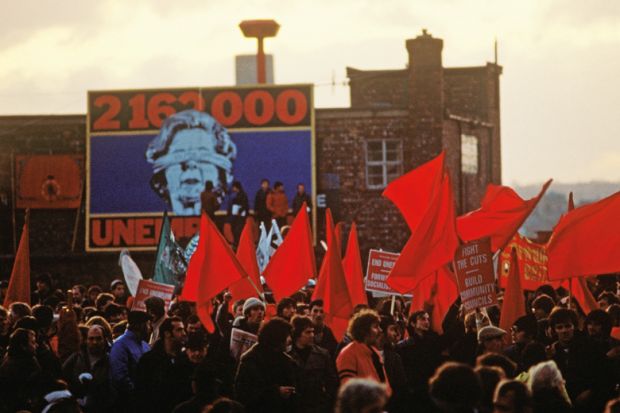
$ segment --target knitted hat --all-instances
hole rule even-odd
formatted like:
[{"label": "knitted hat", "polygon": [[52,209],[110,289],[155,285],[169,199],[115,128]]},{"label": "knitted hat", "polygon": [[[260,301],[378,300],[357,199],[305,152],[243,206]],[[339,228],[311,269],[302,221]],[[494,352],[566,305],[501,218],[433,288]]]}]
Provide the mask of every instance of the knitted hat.
[{"label": "knitted hat", "polygon": [[263,302],[257,298],[253,297],[249,297],[244,303],[243,308],[243,314],[245,314],[252,308],[258,306],[262,307],[264,311],[265,310],[265,306]]}]

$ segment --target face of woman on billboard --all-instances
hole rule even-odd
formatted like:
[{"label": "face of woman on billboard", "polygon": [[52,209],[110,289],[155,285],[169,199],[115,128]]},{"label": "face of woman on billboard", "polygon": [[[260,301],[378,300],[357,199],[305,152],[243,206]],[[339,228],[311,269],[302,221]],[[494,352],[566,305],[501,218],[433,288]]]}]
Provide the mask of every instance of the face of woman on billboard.
[{"label": "face of woman on billboard", "polygon": [[179,161],[165,169],[165,174],[173,211],[180,215],[200,215],[200,195],[206,181],[211,180],[216,188],[220,186],[218,170],[214,164],[208,162],[202,155],[215,152],[216,140],[215,136],[203,129],[197,128],[193,129],[183,129],[176,133],[168,151],[168,155]]}]

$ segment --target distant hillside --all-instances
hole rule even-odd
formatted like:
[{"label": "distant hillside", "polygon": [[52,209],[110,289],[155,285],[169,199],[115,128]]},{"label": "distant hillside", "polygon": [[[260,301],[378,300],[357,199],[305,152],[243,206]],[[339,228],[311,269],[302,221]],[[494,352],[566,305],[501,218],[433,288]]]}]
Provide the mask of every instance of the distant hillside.
[{"label": "distant hillside", "polygon": [[[567,208],[567,201],[569,192],[573,191],[576,206],[580,206],[586,204],[597,201],[614,193],[620,191],[620,183],[595,181],[588,183],[563,183],[553,182],[549,189],[533,213],[524,224],[520,231],[530,237],[534,237],[537,231],[547,231],[552,229],[560,218],[561,214],[565,213]],[[527,199],[536,195],[540,190],[542,183],[522,186],[514,186],[514,188],[523,198]]]}]

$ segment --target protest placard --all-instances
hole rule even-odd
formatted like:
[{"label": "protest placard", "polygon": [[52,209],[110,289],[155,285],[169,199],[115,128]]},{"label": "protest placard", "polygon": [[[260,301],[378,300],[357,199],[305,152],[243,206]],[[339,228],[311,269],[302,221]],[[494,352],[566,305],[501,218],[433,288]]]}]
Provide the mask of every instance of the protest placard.
[{"label": "protest placard", "polygon": [[482,238],[484,239],[475,240],[460,246],[455,253],[454,266],[456,272],[457,282],[462,302],[466,312],[471,312],[478,308],[483,308],[497,304],[497,299],[492,256],[490,238]]},{"label": "protest placard", "polygon": [[232,328],[231,335],[230,349],[231,355],[235,360],[239,360],[242,354],[255,344],[258,340],[257,336],[248,332],[236,328]]},{"label": "protest placard", "polygon": [[146,307],[144,303],[145,300],[150,297],[157,297],[162,298],[165,302],[165,308],[169,308],[174,292],[174,286],[160,283],[145,279],[141,279],[139,282],[136,295],[133,303],[132,310],[146,311]]},{"label": "protest placard", "polygon": [[[365,280],[365,290],[386,295],[400,295],[399,293],[390,288],[386,281],[388,276],[400,254],[378,250],[370,249],[369,254],[366,277]],[[405,297],[411,297],[411,294],[405,294]]]}]

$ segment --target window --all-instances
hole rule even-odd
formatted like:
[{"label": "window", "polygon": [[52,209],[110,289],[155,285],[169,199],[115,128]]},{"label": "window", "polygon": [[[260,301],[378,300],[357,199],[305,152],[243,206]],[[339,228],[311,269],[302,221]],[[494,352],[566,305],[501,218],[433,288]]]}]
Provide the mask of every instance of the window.
[{"label": "window", "polygon": [[468,135],[461,135],[461,172],[467,174],[478,174],[478,165],[479,161],[478,150],[478,139],[476,136]]},{"label": "window", "polygon": [[366,178],[367,188],[372,189],[380,189],[385,187],[388,183],[402,174],[402,141],[394,139],[385,139],[381,140],[371,140],[366,142]]}]

